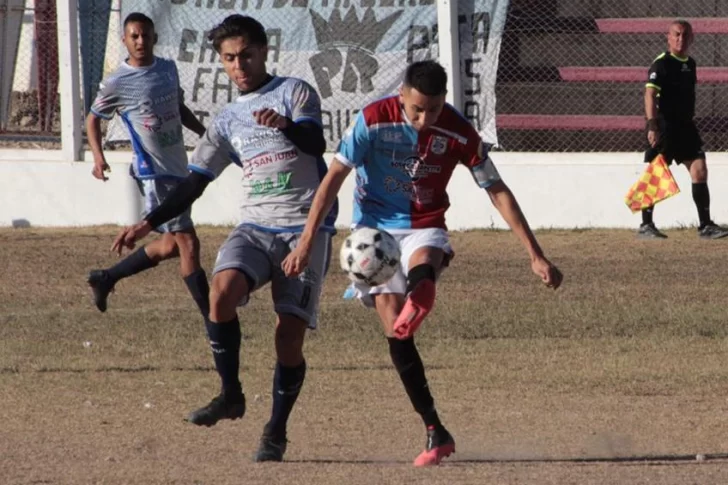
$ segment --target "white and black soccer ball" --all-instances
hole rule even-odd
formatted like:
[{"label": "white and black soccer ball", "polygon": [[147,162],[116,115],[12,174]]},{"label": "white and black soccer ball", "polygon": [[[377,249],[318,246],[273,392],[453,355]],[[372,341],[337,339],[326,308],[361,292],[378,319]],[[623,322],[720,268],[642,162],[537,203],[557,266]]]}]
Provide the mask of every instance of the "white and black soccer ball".
[{"label": "white and black soccer ball", "polygon": [[366,227],[362,227],[355,230],[347,237],[342,245],[340,253],[340,261],[341,267],[347,274],[351,281],[370,286],[377,286],[385,283],[394,276],[399,268],[401,254],[399,245],[392,235],[383,230]]}]

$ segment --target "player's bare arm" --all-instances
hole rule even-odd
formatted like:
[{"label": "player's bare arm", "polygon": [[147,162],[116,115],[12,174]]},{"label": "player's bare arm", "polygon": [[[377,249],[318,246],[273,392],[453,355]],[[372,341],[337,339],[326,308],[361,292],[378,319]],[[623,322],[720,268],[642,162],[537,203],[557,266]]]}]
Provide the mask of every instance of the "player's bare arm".
[{"label": "player's bare arm", "polygon": [[647,129],[648,131],[647,136],[650,146],[655,147],[659,141],[660,137],[658,119],[657,121],[658,112],[657,97],[658,91],[652,87],[646,87],[644,100],[645,104],[645,111],[647,122]]},{"label": "player's bare arm", "polygon": [[351,168],[334,159],[326,175],[323,179],[315,195],[298,245],[285,259],[282,264],[282,268],[287,277],[292,277],[298,275],[306,268],[311,250],[314,237],[325,217],[329,213],[344,182],[349,173]]},{"label": "player's bare arm", "polygon": [[322,128],[315,123],[308,121],[304,121],[295,123],[289,118],[278,113],[274,109],[266,108],[266,109],[255,111],[253,114],[258,124],[272,128],[278,129],[299,149],[303,152],[310,155],[319,156],[324,153],[326,144]]},{"label": "player's bare arm", "polygon": [[528,224],[514,195],[504,182],[498,181],[486,189],[494,206],[525,247],[529,255],[533,272],[550,288],[557,289],[560,285],[563,278],[562,274],[544,255],[542,250]]},{"label": "player's bare arm", "polygon": [[180,103],[179,110],[180,108],[180,116],[183,126],[189,129],[201,137],[205,132],[205,127],[188,107],[184,103]]},{"label": "player's bare arm", "polygon": [[147,215],[143,220],[136,224],[125,228],[119,233],[112,244],[111,251],[121,254],[123,248],[134,249],[136,241],[144,238],[154,228],[177,216],[189,208],[196,199],[200,197],[211,180],[198,172],[191,172],[185,180],[177,186],[161,204]]},{"label": "player's bare arm", "polygon": [[92,170],[92,175],[96,178],[103,181],[109,180],[107,176],[106,178],[105,172],[110,172],[111,170],[105,159],[105,158],[102,148],[102,142],[100,122],[100,118],[92,112],[89,112],[86,119],[86,126],[89,146],[90,146],[94,159],[94,166]]}]

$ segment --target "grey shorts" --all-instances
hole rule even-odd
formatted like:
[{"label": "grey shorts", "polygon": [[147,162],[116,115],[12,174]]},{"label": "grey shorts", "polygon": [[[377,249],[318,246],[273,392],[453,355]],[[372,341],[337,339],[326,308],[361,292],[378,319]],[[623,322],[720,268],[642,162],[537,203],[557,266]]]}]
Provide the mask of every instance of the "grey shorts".
[{"label": "grey shorts", "polygon": [[[291,314],[305,321],[311,329],[316,328],[319,301],[324,277],[328,269],[331,252],[331,234],[324,231],[319,231],[314,242],[307,269],[297,277],[287,278],[281,268],[282,261],[298,244],[300,234],[287,232],[279,233],[268,232],[251,225],[241,224],[234,229],[219,250],[214,269],[213,274],[229,269],[236,269],[248,276],[252,283],[251,293],[270,282],[275,312],[279,314]],[[247,296],[241,304],[247,303]]]},{"label": "grey shorts", "polygon": [[[181,183],[182,179],[170,178],[157,178],[151,179],[136,180],[140,190],[144,198],[144,209],[142,215],[144,217],[159,206],[177,185]],[[187,232],[194,228],[193,222],[191,218],[191,207],[176,217],[154,229],[161,233]]]}]

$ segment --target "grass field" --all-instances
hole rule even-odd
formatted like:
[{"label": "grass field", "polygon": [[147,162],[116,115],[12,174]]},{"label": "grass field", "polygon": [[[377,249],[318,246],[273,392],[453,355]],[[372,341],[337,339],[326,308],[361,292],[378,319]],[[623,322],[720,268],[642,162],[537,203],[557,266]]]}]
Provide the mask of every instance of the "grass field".
[{"label": "grass field", "polygon": [[[549,256],[566,273],[563,289],[547,291],[531,273],[524,251],[507,232],[465,232],[452,235],[457,257],[440,282],[437,307],[417,337],[441,417],[457,439],[457,453],[436,469],[414,469],[410,462],[424,446],[424,431],[391,366],[386,345],[372,311],[340,298],[346,280],[336,271],[326,281],[319,328],[307,338],[308,376],[290,425],[286,464],[253,464],[251,459],[270,409],[270,387],[274,359],[270,294],[264,288],[240,314],[243,329],[242,376],[249,407],[245,419],[202,430],[182,421],[188,411],[208,402],[219,387],[200,318],[172,262],[119,283],[106,314],[96,312],[84,280],[88,269],[110,265],[116,259],[107,251],[116,228],[70,230],[0,230],[0,414],[0,484],[203,484],[314,483],[318,485],[490,483],[549,484],[728,483],[728,325],[728,241],[701,241],[692,230],[670,232],[667,241],[637,241],[629,231],[547,231],[538,235]],[[228,228],[201,229],[205,265],[208,271]]]}]

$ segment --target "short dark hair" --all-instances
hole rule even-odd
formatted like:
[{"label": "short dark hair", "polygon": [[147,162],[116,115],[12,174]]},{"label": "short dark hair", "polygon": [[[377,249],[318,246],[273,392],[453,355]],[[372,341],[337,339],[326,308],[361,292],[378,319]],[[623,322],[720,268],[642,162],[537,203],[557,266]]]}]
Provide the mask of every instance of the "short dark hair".
[{"label": "short dark hair", "polygon": [[234,14],[227,17],[210,31],[208,35],[208,40],[212,42],[215,49],[219,54],[221,43],[228,38],[237,37],[244,37],[248,43],[266,47],[268,43],[268,39],[263,25],[252,17],[238,14]]},{"label": "short dark hair", "polygon": [[415,89],[424,95],[429,96],[438,96],[447,93],[447,74],[444,68],[435,61],[427,60],[413,63],[409,65],[406,71],[404,81],[405,85]]},{"label": "short dark hair", "polygon": [[155,30],[155,25],[151,18],[144,14],[139,12],[131,12],[125,19],[123,24],[124,30],[129,23],[140,23],[149,27]]},{"label": "short dark hair", "polygon": [[673,25],[678,25],[682,26],[685,32],[688,36],[688,37],[692,37],[693,35],[693,30],[692,26],[687,20],[681,19],[676,19],[670,24]]}]

